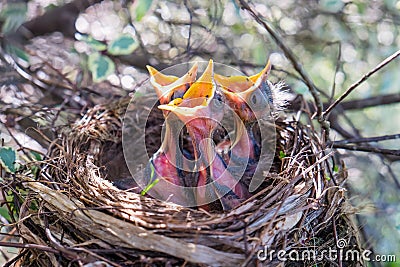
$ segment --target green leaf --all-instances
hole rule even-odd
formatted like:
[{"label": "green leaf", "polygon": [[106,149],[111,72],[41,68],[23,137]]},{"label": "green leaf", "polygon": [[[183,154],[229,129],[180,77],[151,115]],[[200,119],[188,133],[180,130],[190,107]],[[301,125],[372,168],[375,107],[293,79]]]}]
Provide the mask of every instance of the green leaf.
[{"label": "green leaf", "polygon": [[338,172],[339,171],[339,167],[340,166],[337,165],[333,166],[333,170],[334,172]]},{"label": "green leaf", "polygon": [[16,31],[21,24],[25,21],[26,17],[27,9],[27,3],[23,3],[19,2],[21,3],[11,3],[7,4],[3,10],[1,11],[0,16],[4,21],[3,25],[2,26],[2,33],[5,33],[12,32]]},{"label": "green leaf", "polygon": [[9,202],[9,203],[12,207],[14,200],[14,195],[11,190],[8,190],[6,193],[6,201]]},{"label": "green leaf", "polygon": [[37,211],[39,210],[39,206],[36,200],[35,200],[31,202],[30,205],[30,209],[33,211]]},{"label": "green leaf", "polygon": [[[148,185],[142,190],[141,195],[143,196],[153,187],[159,182],[159,180],[157,177],[155,180]],[[155,174],[155,169],[153,165],[150,165],[151,171],[150,177],[153,178]]]},{"label": "green leaf", "polygon": [[78,40],[86,43],[92,48],[97,51],[103,51],[107,49],[107,45],[93,38],[92,36],[88,35],[78,34],[77,37]]},{"label": "green leaf", "polygon": [[147,13],[150,9],[152,5],[153,1],[154,0],[136,0],[133,6],[132,5],[133,11],[133,15],[134,19],[138,22],[142,20],[142,19]]},{"label": "green leaf", "polygon": [[27,53],[25,51],[14,45],[8,44],[6,44],[5,49],[9,55],[13,56],[14,58],[16,57],[26,62],[27,63],[29,63],[29,57]]},{"label": "green leaf", "polygon": [[153,187],[159,182],[159,179],[158,178],[156,179],[151,183],[144,189],[142,190],[141,195],[143,196]]},{"label": "green leaf", "polygon": [[46,6],[45,7],[45,11],[47,12],[52,10],[58,7],[58,6],[52,3]]},{"label": "green leaf", "polygon": [[400,267],[400,262],[396,262],[398,261],[394,262],[388,262],[384,264],[384,267]]},{"label": "green leaf", "polygon": [[[34,151],[31,151],[31,153],[33,157],[33,159],[37,161],[41,161],[42,159],[42,158],[41,154],[38,153]],[[30,169],[31,169],[32,174],[36,177],[40,169],[39,170],[39,166],[35,165],[31,165]]]},{"label": "green leaf", "polygon": [[138,46],[138,45],[137,41],[130,36],[128,35],[122,35],[116,39],[111,42],[108,46],[107,50],[109,54],[114,55],[128,55],[132,53]]},{"label": "green leaf", "polygon": [[88,68],[91,73],[92,73],[92,77],[94,82],[99,82],[105,80],[109,75],[113,73],[115,69],[115,65],[113,61],[108,57],[100,54],[98,53],[94,53],[89,55],[88,60]]},{"label": "green leaf", "polygon": [[17,47],[15,47],[14,52],[17,57],[29,63],[29,57],[27,53],[23,50]]},{"label": "green leaf", "polygon": [[356,1],[356,2],[353,3],[357,6],[357,8],[359,13],[361,14],[365,14],[365,11],[366,13],[368,3],[365,3]]},{"label": "green leaf", "polygon": [[0,207],[0,216],[1,216],[7,220],[9,222],[11,222],[11,217],[10,215],[7,207]]},{"label": "green leaf", "polygon": [[279,151],[279,158],[282,159],[286,157],[286,153],[285,155],[284,151]]},{"label": "green leaf", "polygon": [[247,30],[244,25],[243,23],[236,23],[230,27],[232,32],[236,34],[240,34],[244,32],[246,30]]},{"label": "green leaf", "polygon": [[11,173],[15,173],[16,170],[15,167],[16,158],[16,154],[15,150],[9,147],[2,147],[0,150],[0,163],[6,171]]},{"label": "green leaf", "polygon": [[34,159],[38,161],[41,161],[42,159],[42,155],[39,153],[35,151],[31,151],[31,153]]},{"label": "green leaf", "polygon": [[144,97],[146,95],[144,93],[139,91],[135,91],[134,96],[136,98]]}]

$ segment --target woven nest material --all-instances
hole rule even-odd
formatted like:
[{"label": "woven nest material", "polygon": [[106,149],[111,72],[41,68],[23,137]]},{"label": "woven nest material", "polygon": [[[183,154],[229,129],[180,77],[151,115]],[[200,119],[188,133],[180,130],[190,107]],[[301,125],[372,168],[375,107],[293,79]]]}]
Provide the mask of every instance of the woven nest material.
[{"label": "woven nest material", "polygon": [[[276,120],[277,144],[276,155],[270,173],[266,174],[266,179],[255,195],[240,206],[228,212],[209,213],[203,210],[182,207],[116,188],[110,180],[118,176],[126,175],[123,167],[113,166],[111,158],[123,161],[121,147],[122,121],[127,105],[126,101],[113,106],[97,106],[89,111],[74,125],[65,131],[51,147],[48,161],[44,164],[37,180],[20,176],[21,183],[33,193],[28,195],[20,211],[20,218],[26,218],[18,223],[21,235],[25,242],[39,246],[22,250],[20,260],[24,265],[37,266],[77,265],[98,266],[218,266],[272,266],[281,264],[276,255],[260,259],[260,250],[284,250],[288,252],[294,248],[311,250],[336,249],[338,239],[346,240],[348,248],[360,250],[358,232],[349,217],[350,207],[345,196],[345,189],[341,186],[346,178],[345,170],[332,173],[332,153],[321,149],[320,140],[314,129],[290,118]],[[147,129],[149,150],[156,150],[159,142],[153,134],[159,132],[161,116],[153,114],[149,119],[153,126]],[[317,259],[306,259],[299,261],[286,261],[285,265],[300,266],[309,266],[317,263],[331,265],[331,259],[324,257]],[[358,262],[342,262],[343,266],[358,266]],[[137,108],[137,118],[141,117],[142,108]],[[36,203],[39,209],[31,209],[31,203]]]}]

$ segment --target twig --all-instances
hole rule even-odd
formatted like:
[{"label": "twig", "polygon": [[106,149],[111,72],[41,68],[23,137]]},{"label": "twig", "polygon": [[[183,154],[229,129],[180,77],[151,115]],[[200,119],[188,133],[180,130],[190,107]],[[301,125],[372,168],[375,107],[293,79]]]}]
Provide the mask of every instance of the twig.
[{"label": "twig", "polygon": [[21,248],[32,249],[36,249],[56,254],[60,254],[60,251],[57,250],[53,248],[47,246],[34,244],[27,244],[11,242],[0,242],[0,247],[6,247]]},{"label": "twig", "polygon": [[268,32],[280,48],[281,48],[285,55],[291,62],[296,70],[304,80],[305,83],[309,89],[314,99],[317,109],[317,114],[319,122],[324,122],[322,115],[323,108],[323,104],[320,98],[320,94],[317,89],[312,80],[306,72],[292,51],[283,41],[279,35],[275,31],[271,26],[261,19],[261,15],[257,14],[248,4],[248,3],[243,0],[238,0],[242,8],[248,11],[258,23],[264,27]]},{"label": "twig", "polygon": [[400,183],[395,174],[390,164],[387,163],[387,161],[382,160],[382,163],[387,167],[388,171],[388,172],[392,178],[397,188],[400,189]]},{"label": "twig", "polygon": [[366,74],[362,76],[359,80],[352,84],[340,97],[323,112],[322,115],[325,118],[332,110],[334,108],[341,102],[355,89],[365,81],[372,75],[381,69],[400,55],[400,50],[399,50],[395,52],[395,53],[388,57],[379,64],[373,69]]},{"label": "twig", "polygon": [[341,44],[342,43],[338,42],[338,50],[337,61],[334,75],[333,80],[332,88],[329,100],[330,104],[333,99],[335,94],[336,88],[336,76],[339,70],[340,65],[341,53]]},{"label": "twig", "polygon": [[[91,255],[96,258],[107,263],[112,266],[118,267],[122,267],[122,265],[116,263],[96,253],[91,249],[81,248],[73,248],[73,250],[77,251],[82,252],[82,251],[90,255]],[[118,250],[114,250],[114,253],[118,253]]]},{"label": "twig", "polygon": [[378,142],[383,141],[396,139],[400,139],[400,134],[395,134],[393,135],[388,135],[373,137],[364,138],[360,137],[361,138],[355,138],[343,140],[335,141],[334,142],[335,145],[339,145],[353,143],[359,143]]},{"label": "twig", "polygon": [[20,252],[17,256],[6,262],[3,266],[4,267],[9,267],[13,265],[14,266],[13,264],[23,257],[24,257],[26,253],[27,255],[28,250],[23,250],[25,251]]},{"label": "twig", "polygon": [[354,145],[338,144],[333,143],[332,146],[335,148],[350,150],[364,152],[369,152],[381,154],[388,155],[400,156],[400,149],[398,150],[385,149],[373,147],[358,146]]},{"label": "twig", "polygon": [[400,102],[400,95],[399,93],[395,93],[393,94],[381,95],[363,99],[351,100],[344,102],[339,105],[343,110],[349,110],[360,109],[377,106],[396,103]]},{"label": "twig", "polygon": [[190,48],[190,44],[192,33],[193,14],[191,9],[190,8],[188,4],[188,1],[186,0],[184,0],[184,4],[188,12],[190,17],[189,30],[187,44],[186,51],[189,55]]}]

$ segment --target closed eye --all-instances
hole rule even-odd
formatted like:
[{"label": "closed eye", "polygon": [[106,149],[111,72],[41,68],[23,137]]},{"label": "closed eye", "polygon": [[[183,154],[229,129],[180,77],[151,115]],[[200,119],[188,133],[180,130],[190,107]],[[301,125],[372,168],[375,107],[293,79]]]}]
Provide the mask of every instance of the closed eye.
[{"label": "closed eye", "polygon": [[262,90],[258,89],[251,94],[248,100],[248,104],[250,108],[254,111],[258,111],[267,108],[268,104],[268,102],[266,94],[264,94]]},{"label": "closed eye", "polygon": [[218,94],[216,94],[214,98],[213,100],[212,98],[211,104],[213,109],[217,110],[222,108],[224,104],[224,102],[222,96]]}]

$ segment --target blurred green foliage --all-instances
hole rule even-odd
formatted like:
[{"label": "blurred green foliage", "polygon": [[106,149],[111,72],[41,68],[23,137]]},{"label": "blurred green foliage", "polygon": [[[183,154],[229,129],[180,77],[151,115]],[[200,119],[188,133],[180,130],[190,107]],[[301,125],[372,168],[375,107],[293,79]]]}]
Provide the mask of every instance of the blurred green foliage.
[{"label": "blurred green foliage", "polygon": [[20,25],[24,22],[26,18],[27,8],[27,4],[24,2],[11,2],[6,4],[3,8],[0,13],[0,19],[4,21],[3,25],[2,26],[2,33],[4,33],[13,32],[17,30]]}]

